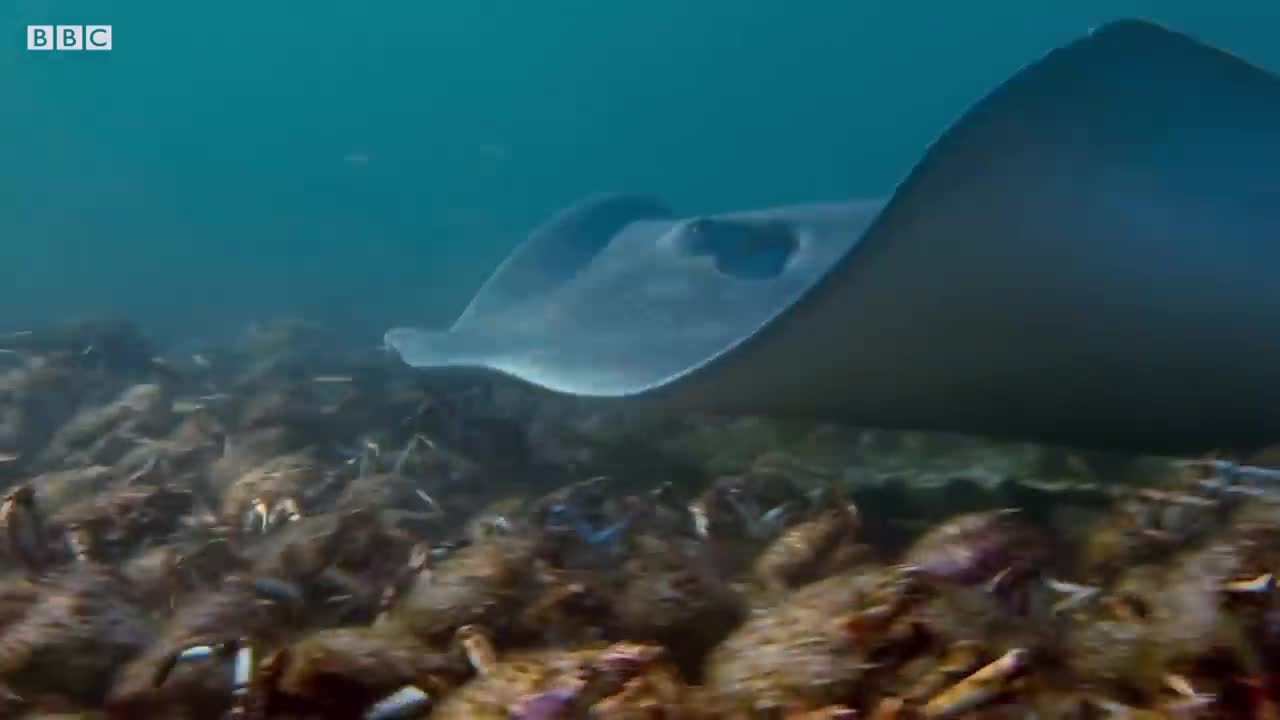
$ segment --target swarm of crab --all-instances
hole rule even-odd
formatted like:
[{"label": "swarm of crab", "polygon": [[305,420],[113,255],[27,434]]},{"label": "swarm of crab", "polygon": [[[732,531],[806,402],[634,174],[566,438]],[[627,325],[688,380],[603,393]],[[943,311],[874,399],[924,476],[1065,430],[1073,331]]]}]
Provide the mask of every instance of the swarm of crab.
[{"label": "swarm of crab", "polygon": [[494,379],[421,378],[379,351],[335,354],[305,322],[255,326],[239,342],[198,352],[160,354],[126,323],[89,323],[0,338],[0,718],[312,719],[809,718],[1280,718],[1280,475],[1264,458],[1198,459],[1119,458],[916,434],[774,424],[760,419],[669,418],[660,427],[561,404]]}]

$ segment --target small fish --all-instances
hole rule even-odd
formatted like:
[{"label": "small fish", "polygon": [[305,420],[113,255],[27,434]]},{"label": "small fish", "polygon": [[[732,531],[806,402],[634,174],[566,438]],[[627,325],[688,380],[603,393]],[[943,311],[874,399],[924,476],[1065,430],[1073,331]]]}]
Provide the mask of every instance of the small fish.
[{"label": "small fish", "polygon": [[316,375],[311,378],[312,382],[319,384],[344,384],[353,382],[353,378],[351,376],[334,374],[336,375]]},{"label": "small fish", "polygon": [[182,415],[191,414],[206,409],[207,406],[197,401],[182,399],[175,399],[171,406],[171,411],[176,414]]},{"label": "small fish", "polygon": [[419,489],[415,489],[415,494],[433,509],[436,513],[441,513],[443,512],[436,500],[423,490]]},{"label": "small fish", "polygon": [[12,462],[17,460],[21,457],[20,454],[0,451],[0,464]]},{"label": "small fish", "polygon": [[1137,496],[1146,499],[1176,505],[1182,505],[1194,507],[1211,507],[1217,504],[1212,499],[1181,493],[1174,493],[1151,488],[1145,488],[1137,492]]}]

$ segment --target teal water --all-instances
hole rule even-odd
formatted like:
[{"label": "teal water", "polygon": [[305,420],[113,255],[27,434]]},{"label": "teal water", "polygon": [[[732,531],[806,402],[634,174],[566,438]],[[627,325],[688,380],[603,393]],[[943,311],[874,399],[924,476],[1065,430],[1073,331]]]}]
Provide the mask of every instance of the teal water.
[{"label": "teal water", "polygon": [[[0,331],[90,312],[126,315],[154,334],[206,335],[232,331],[252,319],[292,313],[368,335],[371,344],[391,324],[447,324],[507,250],[549,213],[589,193],[606,190],[655,191],[677,210],[694,212],[885,193],[955,115],[1020,66],[1106,20],[1129,16],[1152,17],[1280,72],[1280,4],[1270,0],[1115,0],[855,3],[848,0],[444,1],[382,3],[268,0],[197,3],[5,0],[0,15]],[[109,53],[26,52],[26,24],[113,24],[115,48]]]}]

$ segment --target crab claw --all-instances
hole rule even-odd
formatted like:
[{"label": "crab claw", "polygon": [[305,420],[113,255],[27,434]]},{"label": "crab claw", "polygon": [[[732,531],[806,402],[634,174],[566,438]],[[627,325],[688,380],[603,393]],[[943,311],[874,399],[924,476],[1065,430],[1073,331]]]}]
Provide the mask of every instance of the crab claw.
[{"label": "crab claw", "polygon": [[254,675],[255,661],[255,656],[252,646],[242,640],[238,645],[232,667],[232,685],[231,689],[232,703],[232,710],[231,717],[243,717],[246,713],[250,698],[251,683]]},{"label": "crab claw", "polygon": [[231,708],[227,717],[233,718],[246,717],[248,713],[255,667],[255,654],[251,645],[244,637],[233,641],[193,645],[183,648],[172,654],[166,662],[162,664],[153,680],[154,687],[160,687],[179,664],[194,661],[231,658]]},{"label": "crab claw", "polygon": [[1226,593],[1245,595],[1264,595],[1270,593],[1274,588],[1276,584],[1274,576],[1269,572],[1250,579],[1244,579],[1231,581],[1224,584],[1223,589]]},{"label": "crab claw", "polygon": [[161,664],[153,678],[153,686],[158,687],[162,686],[176,667],[182,663],[205,660],[213,658],[222,658],[230,656],[235,651],[240,643],[234,642],[219,642],[186,646],[169,655],[165,662]]},{"label": "crab claw", "polygon": [[427,693],[414,685],[406,685],[372,706],[362,715],[362,720],[398,720],[419,716],[425,708],[431,704],[433,698]]},{"label": "crab claw", "polygon": [[279,524],[286,522],[294,522],[301,519],[302,515],[301,509],[298,502],[293,497],[287,497],[277,503],[271,508],[266,521],[268,527],[274,527]]},{"label": "crab claw", "polygon": [[856,720],[859,716],[857,710],[844,705],[831,705],[786,716],[786,720]]},{"label": "crab claw", "polygon": [[492,674],[498,665],[497,656],[490,639],[483,629],[475,625],[466,625],[455,631],[455,637],[477,674],[483,677]]},{"label": "crab claw", "polygon": [[264,498],[255,498],[252,502],[249,509],[245,513],[243,523],[243,529],[247,532],[251,532],[256,531],[265,533],[268,528],[270,513],[270,509],[268,504]]},{"label": "crab claw", "polygon": [[1007,690],[1009,681],[1026,670],[1030,661],[1030,652],[1021,648],[1015,648],[957,683],[930,700],[923,709],[924,717],[932,719],[952,718],[969,712],[991,701]]},{"label": "crab claw", "polygon": [[633,675],[665,655],[663,646],[629,642],[618,642],[608,646],[599,660],[600,668],[605,671],[622,675]]},{"label": "crab claw", "polygon": [[79,524],[68,527],[65,536],[65,542],[73,558],[78,562],[85,562],[91,559],[93,548],[93,536],[89,529]]},{"label": "crab claw", "polygon": [[1046,578],[1043,583],[1052,591],[1066,596],[1053,605],[1050,611],[1055,616],[1071,612],[1079,608],[1095,598],[1099,595],[1102,588],[1064,581],[1053,578]]},{"label": "crab claw", "polygon": [[242,525],[243,531],[265,533],[283,523],[297,521],[303,516],[299,503],[295,498],[287,497],[274,503],[263,497],[253,498],[249,509],[245,512]]},{"label": "crab claw", "polygon": [[8,493],[0,503],[0,521],[4,526],[6,538],[12,558],[30,572],[38,573],[46,567],[49,560],[45,538],[44,521],[35,502],[35,492],[27,485],[20,485]]},{"label": "crab claw", "polygon": [[[579,684],[569,685],[572,694],[568,699],[571,704],[564,709],[569,710],[590,707],[619,691],[634,678],[644,673],[646,669],[665,656],[665,650],[662,646],[622,641],[606,647],[601,654],[586,670]],[[554,708],[545,707],[548,712]]]}]

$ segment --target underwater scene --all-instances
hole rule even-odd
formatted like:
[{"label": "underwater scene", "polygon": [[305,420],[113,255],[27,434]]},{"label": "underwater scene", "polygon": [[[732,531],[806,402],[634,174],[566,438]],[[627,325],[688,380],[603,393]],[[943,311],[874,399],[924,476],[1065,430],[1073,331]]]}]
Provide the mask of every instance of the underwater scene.
[{"label": "underwater scene", "polygon": [[445,720],[688,719],[693,720],[1280,719],[1280,282],[1280,3],[1131,0],[987,4],[742,1],[173,3],[6,0],[0,18],[0,368],[0,720]]}]

